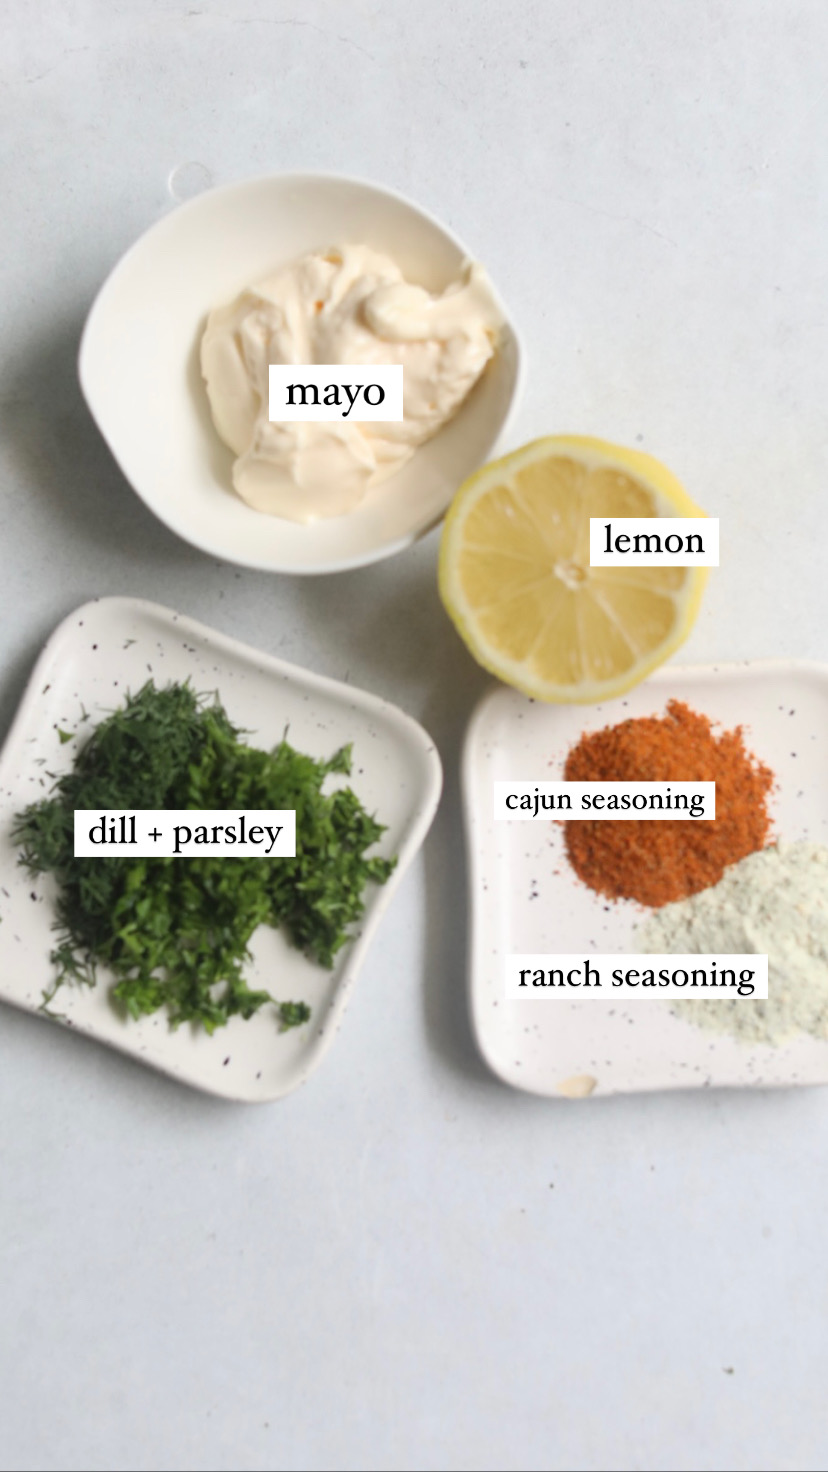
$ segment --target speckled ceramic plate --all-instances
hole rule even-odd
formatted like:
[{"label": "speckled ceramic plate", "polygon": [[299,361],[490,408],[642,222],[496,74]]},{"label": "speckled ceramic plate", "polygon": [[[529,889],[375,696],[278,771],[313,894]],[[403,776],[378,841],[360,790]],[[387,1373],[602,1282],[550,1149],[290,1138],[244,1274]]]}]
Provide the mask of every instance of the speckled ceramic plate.
[{"label": "speckled ceramic plate", "polygon": [[729,666],[663,669],[624,698],[598,707],[540,705],[503,686],[494,689],[479,703],[468,729],[464,758],[464,794],[470,863],[471,909],[470,999],[474,1030],[484,1059],[503,1082],[538,1094],[578,1096],[717,1085],[782,1085],[828,1083],[828,1042],[801,1035],[777,1047],[745,1045],[724,1034],[702,1030],[672,1015],[663,998],[618,1005],[561,995],[507,1002],[503,995],[502,957],[516,953],[632,952],[632,933],[647,912],[633,901],[608,904],[575,877],[564,854],[562,827],[551,823],[495,822],[491,814],[493,780],[530,781],[560,779],[565,755],[582,734],[630,717],[662,714],[668,699],[679,698],[726,728],[745,726],[747,745],[777,776],[772,808],[775,837],[828,843],[828,668],[817,664],[761,661]]},{"label": "speckled ceramic plate", "polygon": [[434,746],[424,730],[404,713],[376,697],[277,660],[170,611],[139,600],[108,598],[85,605],[58,627],[37,663],[0,760],[0,999],[35,1012],[50,981],[54,889],[49,877],[35,882],[20,868],[10,837],[13,815],[51,788],[50,776],[71,767],[76,744],[62,743],[57,732],[85,731],[84,710],[96,721],[152,676],[159,682],[189,679],[197,690],[217,690],[232,720],[262,747],[276,744],[287,730],[294,746],[319,758],[352,741],[353,771],[349,781],[365,806],[388,826],[377,851],[398,857],[397,867],[385,887],[371,886],[359,931],[340,953],[333,972],[306,960],[280,933],[264,927],[253,937],[250,981],[283,999],[304,1000],[312,1007],[312,1023],[280,1035],[271,1008],[263,1009],[248,1023],[237,1017],[211,1037],[186,1025],[172,1032],[162,1014],[127,1022],[109,1002],[104,976],[95,989],[63,987],[52,1005],[66,1024],[196,1087],[235,1101],[273,1100],[301,1084],[321,1060],[335,1032],[368,945],[406,869],[429,829],[441,791],[441,768]]}]

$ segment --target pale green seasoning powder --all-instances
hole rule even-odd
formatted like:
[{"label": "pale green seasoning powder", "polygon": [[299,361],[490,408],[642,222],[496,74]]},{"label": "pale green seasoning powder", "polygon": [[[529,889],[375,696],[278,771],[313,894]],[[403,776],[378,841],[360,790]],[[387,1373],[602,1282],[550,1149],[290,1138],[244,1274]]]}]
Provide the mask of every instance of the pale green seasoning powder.
[{"label": "pale green seasoning powder", "polygon": [[768,955],[768,1000],[685,999],[670,1005],[674,1015],[699,1027],[726,1032],[745,1044],[778,1044],[797,1032],[828,1039],[828,849],[815,843],[802,842],[765,848],[729,868],[717,885],[655,911],[636,931],[631,949],[645,953],[751,953]]}]

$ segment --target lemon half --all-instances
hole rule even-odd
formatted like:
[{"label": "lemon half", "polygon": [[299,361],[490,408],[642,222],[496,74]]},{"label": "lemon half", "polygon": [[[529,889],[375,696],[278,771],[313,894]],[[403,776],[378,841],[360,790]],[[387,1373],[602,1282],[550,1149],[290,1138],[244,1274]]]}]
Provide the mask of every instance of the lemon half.
[{"label": "lemon half", "polygon": [[537,700],[564,703],[598,703],[626,692],[667,659],[689,635],[700,605],[708,569],[689,567],[591,567],[589,563],[589,518],[705,516],[670,471],[651,456],[588,437],[555,436],[538,440],[480,470],[462,485],[447,515],[440,549],[439,590],[447,611],[475,659],[492,673]]}]

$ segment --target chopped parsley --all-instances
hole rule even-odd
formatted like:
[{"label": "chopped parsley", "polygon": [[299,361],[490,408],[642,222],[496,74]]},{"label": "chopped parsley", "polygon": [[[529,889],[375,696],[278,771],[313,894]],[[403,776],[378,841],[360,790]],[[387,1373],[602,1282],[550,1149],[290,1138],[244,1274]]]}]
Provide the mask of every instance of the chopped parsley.
[{"label": "chopped parsley", "polygon": [[[96,727],[78,753],[72,770],[57,780],[52,795],[17,816],[13,836],[21,848],[21,861],[32,874],[53,873],[58,881],[54,986],[44,997],[46,1005],[65,981],[94,985],[98,965],[114,975],[113,996],[131,1018],[165,1009],[173,1026],[186,1022],[202,1025],[210,1034],[236,1014],[248,1019],[267,1003],[274,1003],[281,1030],[305,1024],[311,1012],[304,1002],[279,1002],[266,990],[251,990],[243,977],[252,935],[259,925],[283,926],[293,944],[328,969],[364,908],[363,894],[367,882],[385,883],[396,861],[364,856],[384,831],[348,786],[322,793],[326,776],[351,773],[350,746],[323,762],[299,753],[284,740],[270,752],[244,744],[217,698],[200,697],[185,683],[160,689],[151,681]],[[90,858],[74,857],[75,809],[234,809],[296,809],[296,858]]]}]

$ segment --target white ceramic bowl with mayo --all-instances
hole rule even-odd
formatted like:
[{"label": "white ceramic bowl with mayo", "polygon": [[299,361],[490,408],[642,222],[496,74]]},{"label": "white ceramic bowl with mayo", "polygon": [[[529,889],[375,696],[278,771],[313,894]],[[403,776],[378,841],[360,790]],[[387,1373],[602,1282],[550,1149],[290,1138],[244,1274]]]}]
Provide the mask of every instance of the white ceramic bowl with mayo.
[{"label": "white ceramic bowl with mayo", "polygon": [[491,456],[516,406],[521,378],[521,353],[518,337],[501,298],[494,292],[502,319],[496,353],[455,415],[400,468],[347,513],[303,523],[253,509],[233,489],[234,455],[215,430],[201,369],[201,345],[208,314],[307,254],[355,242],[392,257],[407,282],[439,294],[459,279],[472,253],[428,213],[396,193],[365,182],[337,176],[298,174],[260,178],[210,191],[181,206],[142,236],[112,271],[92,307],[82,338],[79,365],[81,385],[91,412],[128,481],[154,513],[176,533],[205,552],[244,566],[296,575],[345,571],[401,551],[441,520],[460,483]]}]

